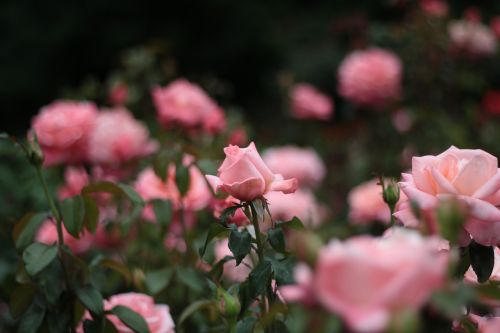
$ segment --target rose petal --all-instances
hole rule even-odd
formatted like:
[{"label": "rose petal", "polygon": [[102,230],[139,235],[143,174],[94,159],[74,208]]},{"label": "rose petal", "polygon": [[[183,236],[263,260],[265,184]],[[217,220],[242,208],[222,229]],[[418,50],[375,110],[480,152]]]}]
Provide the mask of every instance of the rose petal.
[{"label": "rose petal", "polygon": [[211,175],[205,175],[206,178],[215,193],[216,193],[222,185],[223,184],[219,177]]},{"label": "rose petal", "polygon": [[246,155],[263,177],[267,184],[271,183],[274,179],[275,175],[272,172],[267,166],[262,159],[258,152],[254,143],[255,142],[251,142],[247,148],[245,148],[245,153]]},{"label": "rose petal", "polygon": [[500,222],[500,209],[489,203],[485,201],[478,199],[470,197],[464,196],[459,196],[460,199],[467,203],[469,209],[469,213],[471,216],[483,221],[492,222]]},{"label": "rose petal", "polygon": [[298,187],[298,182],[296,178],[292,178],[286,180],[278,179],[283,177],[281,177],[276,177],[272,182],[269,187],[269,191],[280,191],[286,194],[292,193],[296,191]]},{"label": "rose petal", "polygon": [[437,186],[437,192],[440,193],[444,193],[457,194],[456,190],[453,186],[436,168],[432,168],[431,171],[432,176],[433,176]]},{"label": "rose petal", "polygon": [[248,178],[242,182],[238,182],[230,184],[223,184],[220,188],[227,193],[241,200],[246,201],[251,201],[257,198],[262,196],[265,192],[265,185],[264,181],[260,178]]},{"label": "rose petal", "polygon": [[492,195],[500,190],[500,171],[499,169],[494,177],[489,180],[482,186],[478,189],[474,193],[472,196],[479,199],[485,199]]},{"label": "rose petal", "polygon": [[414,201],[418,204],[421,209],[428,209],[434,207],[437,202],[436,197],[427,193],[421,191],[415,187],[412,186],[407,183],[399,183],[402,191],[407,195],[410,201]]}]

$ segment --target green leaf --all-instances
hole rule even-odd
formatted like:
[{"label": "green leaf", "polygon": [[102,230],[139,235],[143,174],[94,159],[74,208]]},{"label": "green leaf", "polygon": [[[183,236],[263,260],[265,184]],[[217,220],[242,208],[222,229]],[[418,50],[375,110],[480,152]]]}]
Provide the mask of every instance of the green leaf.
[{"label": "green leaf", "polygon": [[270,262],[274,273],[274,277],[278,285],[291,284],[294,282],[293,273],[294,261],[291,257],[287,257],[287,258],[280,260],[273,258],[267,258]]},{"label": "green leaf", "polygon": [[194,313],[199,310],[205,307],[207,307],[213,305],[213,300],[200,300],[193,303],[192,303],[183,311],[179,318],[177,326],[181,326],[182,325],[184,321]]},{"label": "green leaf", "polygon": [[24,313],[19,322],[18,333],[30,333],[37,332],[42,323],[45,316],[45,308],[43,304],[38,301],[34,301],[29,307],[25,313]]},{"label": "green leaf", "polygon": [[210,270],[209,275],[212,276],[215,281],[219,281],[222,275],[223,271],[224,264],[229,261],[234,260],[234,257],[230,256],[226,256],[223,258],[213,265],[212,264],[212,269]]},{"label": "green leaf", "polygon": [[99,219],[99,209],[96,202],[95,201],[90,195],[85,195],[83,196],[84,204],[84,209],[85,213],[84,218],[84,225],[89,232],[93,233],[96,231]]},{"label": "green leaf", "polygon": [[35,214],[31,213],[26,214],[14,225],[13,232],[13,237],[17,249],[21,250],[27,247],[32,241],[41,224],[46,220],[49,216],[47,212],[44,212]]},{"label": "green leaf", "polygon": [[56,258],[57,254],[57,245],[49,246],[45,244],[35,242],[25,249],[22,256],[25,264],[25,268],[27,272],[30,276],[34,276],[44,269],[46,267]]},{"label": "green leaf", "polygon": [[76,290],[76,294],[78,298],[85,307],[92,313],[96,315],[102,315],[104,311],[103,298],[100,292],[93,286],[89,284],[85,286],[77,288]]},{"label": "green leaf", "polygon": [[249,275],[246,281],[241,284],[239,293],[241,306],[241,313],[243,313],[250,304],[256,299],[258,295],[265,293],[266,289],[269,285],[271,277],[272,271],[271,262],[265,260],[257,265]]},{"label": "green leaf", "polygon": [[210,226],[204,245],[199,249],[199,254],[201,259],[203,257],[206,251],[206,249],[210,241],[215,237],[223,233],[228,231],[228,229],[218,223],[212,223]]},{"label": "green leaf", "polygon": [[174,271],[172,267],[167,267],[160,270],[148,272],[145,277],[145,284],[147,288],[151,294],[156,294],[163,290],[170,282],[173,275]]},{"label": "green leaf", "polygon": [[143,206],[144,202],[137,192],[133,188],[128,185],[119,183],[108,182],[104,181],[105,182],[100,182],[92,183],[86,186],[82,190],[82,195],[101,192],[109,193],[120,196],[124,196],[128,198],[134,204]]},{"label": "green leaf", "polygon": [[176,281],[183,284],[189,288],[197,292],[200,292],[204,290],[206,286],[206,282],[204,278],[201,277],[199,271],[192,268],[187,268],[178,266],[176,269]]},{"label": "green leaf", "polygon": [[237,210],[241,208],[241,205],[236,205],[227,208],[223,210],[219,218],[222,224],[226,225],[231,217],[233,217]]},{"label": "green leaf", "polygon": [[254,332],[254,328],[258,320],[254,317],[246,317],[237,322],[236,329],[236,333],[250,333]]},{"label": "green leaf", "polygon": [[251,249],[251,236],[245,228],[241,233],[233,224],[233,227],[230,234],[229,239],[228,246],[236,260],[236,265],[239,265],[245,256],[248,255]]},{"label": "green leaf", "polygon": [[21,285],[15,288],[12,292],[10,296],[10,303],[9,305],[12,316],[17,319],[24,313],[31,303],[37,290],[36,286],[29,284],[27,285]]},{"label": "green leaf", "polygon": [[277,225],[278,226],[281,228],[299,230],[304,229],[304,226],[302,222],[299,218],[295,217],[294,216],[291,220],[284,222],[278,222]]},{"label": "green leaf", "polygon": [[182,164],[178,164],[176,167],[176,172],[175,176],[176,184],[178,188],[181,195],[181,196],[185,196],[189,189],[190,183],[190,179],[189,168],[185,166]]},{"label": "green leaf", "polygon": [[79,195],[73,197],[65,199],[61,204],[61,212],[63,220],[64,225],[66,229],[70,234],[76,238],[79,238],[79,235],[82,230],[84,221],[85,213],[85,204],[83,198]]},{"label": "green leaf", "polygon": [[476,274],[478,282],[482,283],[486,282],[489,278],[493,270],[494,262],[494,251],[493,247],[489,246],[485,246],[475,242],[473,240],[469,246],[469,252],[471,265],[473,269]]},{"label": "green leaf", "polygon": [[285,253],[285,238],[282,229],[278,227],[278,228],[269,229],[268,232],[268,240],[273,249],[281,253]]},{"label": "green leaf", "polygon": [[172,220],[172,212],[173,210],[171,201],[157,199],[152,201],[153,208],[156,218],[156,219],[160,226],[164,228],[168,227]]},{"label": "green leaf", "polygon": [[148,333],[150,332],[147,324],[143,317],[136,312],[125,306],[117,305],[110,311],[119,318],[122,323],[132,330],[137,333]]},{"label": "green leaf", "polygon": [[153,168],[155,173],[162,181],[166,181],[168,174],[168,168],[172,155],[167,152],[163,151],[158,154],[157,155],[153,163]]},{"label": "green leaf", "polygon": [[488,282],[477,286],[476,290],[480,296],[490,299],[493,299],[500,300],[500,282],[496,281],[488,281]]},{"label": "green leaf", "polygon": [[64,306],[63,304],[63,308],[60,307],[55,310],[48,311],[46,315],[46,321],[50,333],[67,333],[71,322],[70,307]]},{"label": "green leaf", "polygon": [[474,299],[474,294],[473,290],[469,287],[462,284],[452,290],[440,291],[434,293],[431,299],[433,306],[449,317],[456,318],[462,315],[464,309],[467,303],[468,303]]}]

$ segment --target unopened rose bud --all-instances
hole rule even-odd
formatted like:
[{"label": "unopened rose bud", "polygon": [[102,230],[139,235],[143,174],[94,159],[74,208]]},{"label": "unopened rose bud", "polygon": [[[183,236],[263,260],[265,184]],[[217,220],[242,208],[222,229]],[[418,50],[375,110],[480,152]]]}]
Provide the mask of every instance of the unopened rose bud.
[{"label": "unopened rose bud", "polygon": [[400,191],[399,187],[394,179],[390,179],[387,183],[381,182],[381,183],[383,187],[383,196],[384,202],[388,204],[390,206],[395,206],[399,200],[400,196]]},{"label": "unopened rose bud", "polygon": [[223,289],[219,288],[217,292],[218,297],[218,301],[217,303],[219,310],[224,317],[229,318],[233,318],[237,317],[241,310],[241,306],[237,296],[231,294]]},{"label": "unopened rose bud", "polygon": [[37,138],[35,134],[33,137],[28,139],[28,147],[27,152],[29,161],[35,166],[41,166],[43,163],[44,159],[44,155],[41,149]]}]

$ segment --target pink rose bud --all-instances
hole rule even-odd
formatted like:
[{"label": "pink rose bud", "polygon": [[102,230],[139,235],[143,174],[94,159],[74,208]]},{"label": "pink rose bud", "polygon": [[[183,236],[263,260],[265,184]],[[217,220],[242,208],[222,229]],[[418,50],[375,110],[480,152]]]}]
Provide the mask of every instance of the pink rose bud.
[{"label": "pink rose bud", "polygon": [[290,94],[292,117],[300,119],[312,119],[327,120],[331,118],[333,111],[333,103],[330,97],[323,94],[310,84],[301,83],[295,85],[292,89]]},{"label": "pink rose bud", "polygon": [[88,142],[89,136],[94,126],[98,112],[96,107],[93,103],[85,102],[58,100],[42,108],[39,114],[33,118],[32,127],[35,132],[44,156],[44,165],[48,166],[86,162],[88,159]]},{"label": "pink rose bud", "polygon": [[89,140],[89,151],[90,159],[95,163],[107,165],[115,165],[146,156],[154,152],[158,147],[158,143],[154,141],[150,140],[148,131],[145,125],[136,120],[128,110],[121,108],[115,109],[103,110],[97,118],[95,127],[91,133]]},{"label": "pink rose bud", "polygon": [[431,156],[413,157],[411,174],[403,174],[400,188],[408,198],[407,203],[403,202],[398,206],[394,216],[404,224],[413,227],[417,224],[410,202],[415,202],[424,217],[432,213],[439,205],[442,200],[453,199],[465,207],[467,214],[464,229],[476,242],[486,246],[496,246],[500,241],[500,185],[500,175],[497,158],[482,150],[460,149],[453,146],[439,155]]},{"label": "pink rose bud", "polygon": [[403,66],[398,56],[392,52],[385,50],[376,48],[372,48],[367,50],[354,51],[347,56],[340,65],[338,70],[339,94],[345,98],[355,103],[368,106],[380,106],[389,102],[399,99],[401,92],[402,68]]},{"label": "pink rose bud", "polygon": [[272,172],[280,174],[286,178],[295,178],[298,180],[299,186],[314,188],[321,184],[326,175],[326,168],[321,158],[315,150],[311,148],[301,148],[296,146],[288,145],[289,146],[274,147],[266,149],[263,154],[263,160]]},{"label": "pink rose bud", "polygon": [[253,142],[246,149],[231,145],[223,149],[226,157],[222,164],[218,170],[218,176],[206,175],[207,179],[216,192],[220,190],[242,201],[251,201],[261,197],[265,194],[272,191],[280,191],[284,193],[293,193],[297,188],[297,181],[295,178],[284,180],[280,174],[274,174],[266,165],[260,156]]},{"label": "pink rose bud", "polygon": [[390,322],[392,316],[404,310],[418,310],[428,299],[431,293],[443,285],[447,273],[448,253],[437,251],[434,239],[425,239],[416,232],[402,229],[394,231],[390,237],[376,238],[368,236],[357,236],[342,242],[335,240],[321,250],[316,266],[313,284],[318,301],[327,309],[342,316],[351,329],[356,332],[382,332]]},{"label": "pink rose bud", "polygon": [[[104,301],[104,308],[106,312],[119,305],[128,307],[143,317],[147,324],[150,332],[161,333],[175,333],[175,325],[171,316],[169,307],[167,305],[159,304],[155,304],[153,298],[144,294],[130,292],[111,296],[109,299]],[[132,331],[116,316],[107,314],[106,318],[111,321],[119,333],[128,333]],[[77,333],[83,333],[83,323],[77,329]],[[84,316],[84,319],[90,319],[91,317],[87,310]]]},{"label": "pink rose bud", "polygon": [[184,79],[179,79],[164,87],[157,87],[153,89],[152,94],[154,104],[156,108],[159,121],[162,125],[168,128],[174,125],[179,125],[187,129],[201,129],[206,132],[214,134],[219,133],[226,128],[226,122],[223,110],[197,85],[190,82]]}]

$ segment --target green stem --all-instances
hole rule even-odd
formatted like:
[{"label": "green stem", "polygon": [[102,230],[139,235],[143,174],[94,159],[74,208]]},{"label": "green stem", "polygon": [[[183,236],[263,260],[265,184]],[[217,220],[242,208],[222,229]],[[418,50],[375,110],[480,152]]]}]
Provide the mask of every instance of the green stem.
[{"label": "green stem", "polygon": [[64,242],[62,226],[62,220],[61,215],[55,204],[55,203],[49,191],[48,186],[44,177],[40,166],[36,166],[37,175],[43,188],[45,195],[50,207],[52,214],[56,221],[56,226],[58,238],[58,245],[60,246],[64,245]]}]

